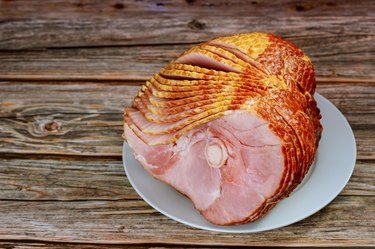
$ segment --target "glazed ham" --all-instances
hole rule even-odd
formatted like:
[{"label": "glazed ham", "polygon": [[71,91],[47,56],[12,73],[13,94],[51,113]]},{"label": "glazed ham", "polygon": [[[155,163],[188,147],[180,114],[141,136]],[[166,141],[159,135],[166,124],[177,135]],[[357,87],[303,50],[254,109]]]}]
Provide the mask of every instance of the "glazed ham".
[{"label": "glazed ham", "polygon": [[240,224],[253,221],[263,216],[281,200],[289,195],[303,179],[313,162],[322,130],[320,113],[313,96],[315,89],[314,67],[309,59],[301,50],[291,43],[275,35],[263,33],[249,33],[218,38],[196,46],[187,51],[161,70],[142,86],[131,107],[125,108],[124,121],[124,137],[133,149],[135,158],[156,178],[170,185],[191,199],[194,205],[207,220],[218,225]]}]

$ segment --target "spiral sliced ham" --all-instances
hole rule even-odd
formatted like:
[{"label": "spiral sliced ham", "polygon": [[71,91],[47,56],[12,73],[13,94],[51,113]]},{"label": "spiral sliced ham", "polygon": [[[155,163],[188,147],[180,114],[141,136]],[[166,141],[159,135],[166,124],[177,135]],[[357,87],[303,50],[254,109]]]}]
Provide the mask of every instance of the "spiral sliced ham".
[{"label": "spiral sliced ham", "polygon": [[291,193],[303,179],[312,164],[322,131],[320,121],[321,117],[314,98],[315,82],[313,65],[307,56],[293,44],[274,35],[263,33],[249,33],[218,38],[196,46],[188,50],[161,70],[142,86],[131,107],[125,108],[124,121],[124,137],[133,149],[135,158],[156,178],[170,185],[191,199],[194,205],[207,220],[218,225],[240,224],[256,220],[267,214],[276,204]]}]

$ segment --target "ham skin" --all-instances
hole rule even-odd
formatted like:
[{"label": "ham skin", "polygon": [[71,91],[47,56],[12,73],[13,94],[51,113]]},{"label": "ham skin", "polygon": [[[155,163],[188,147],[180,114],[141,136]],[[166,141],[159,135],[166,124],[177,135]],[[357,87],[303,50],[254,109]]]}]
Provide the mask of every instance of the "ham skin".
[{"label": "ham skin", "polygon": [[196,209],[210,222],[217,225],[231,225],[252,222],[264,216],[279,202],[293,191],[303,179],[312,164],[322,131],[320,112],[313,96],[315,89],[315,81],[313,65],[307,56],[292,43],[274,35],[266,33],[248,33],[217,38],[189,49],[161,70],[142,86],[131,107],[126,107],[124,114],[124,138],[133,150],[135,157],[146,170],[156,178],[168,184],[191,199]]}]

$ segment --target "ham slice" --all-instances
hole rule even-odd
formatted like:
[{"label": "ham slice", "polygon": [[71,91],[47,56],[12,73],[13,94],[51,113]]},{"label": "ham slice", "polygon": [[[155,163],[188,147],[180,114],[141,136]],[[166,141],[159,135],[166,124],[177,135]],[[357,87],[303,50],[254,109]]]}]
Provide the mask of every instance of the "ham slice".
[{"label": "ham slice", "polygon": [[134,152],[134,156],[150,174],[174,188],[191,199],[196,209],[209,221],[218,225],[240,224],[254,221],[264,216],[281,200],[289,195],[303,179],[312,164],[322,131],[320,112],[313,97],[315,86],[314,70],[311,62],[296,45],[271,34],[261,33],[251,33],[218,38],[191,48],[161,70],[142,86],[131,107],[126,107],[124,114],[124,136]]},{"label": "ham slice", "polygon": [[[163,145],[149,146],[136,136],[132,130],[126,127],[124,132],[129,144],[135,151],[136,159],[142,157],[141,164],[157,178],[173,186],[179,191],[192,199],[196,207],[207,219],[216,224],[236,223],[240,222],[270,198],[278,186],[284,170],[284,159],[282,155],[282,147],[280,141],[268,127],[266,121],[245,111],[237,111],[218,119],[204,124],[192,130],[179,139],[174,145],[170,144],[168,149]],[[150,147],[157,151],[173,152],[168,159],[162,156],[157,160],[150,151]],[[243,194],[243,198],[237,198],[239,193]],[[239,122],[243,122],[242,126],[238,127]],[[176,158],[172,162],[170,158]],[[183,172],[184,177],[180,176]],[[218,215],[220,213],[227,215]],[[166,159],[169,163],[165,163]]]},{"label": "ham slice", "polygon": [[218,71],[233,72],[243,74],[246,69],[238,64],[237,64],[232,61],[218,55],[207,50],[202,49],[198,47],[194,47],[189,50],[174,61],[174,63],[194,65],[204,68],[210,67],[210,68]]},{"label": "ham slice", "polygon": [[251,79],[262,79],[262,76],[252,72],[241,73],[224,71],[216,70],[217,67],[215,65],[208,62],[206,64],[207,67],[205,68],[195,65],[191,60],[190,64],[182,64],[172,63],[160,70],[160,74],[167,78],[176,79],[207,79],[205,80],[214,79],[244,79],[242,78]]}]

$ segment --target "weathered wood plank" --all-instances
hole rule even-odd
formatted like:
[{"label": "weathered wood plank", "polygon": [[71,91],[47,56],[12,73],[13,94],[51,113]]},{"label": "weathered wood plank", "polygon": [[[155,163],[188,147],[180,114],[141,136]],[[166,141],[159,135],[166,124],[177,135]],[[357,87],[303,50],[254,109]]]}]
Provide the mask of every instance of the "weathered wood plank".
[{"label": "weathered wood plank", "polygon": [[[192,248],[190,249],[196,248],[203,249],[218,248],[214,246],[194,246],[185,245],[187,246],[181,245],[161,245],[157,244],[153,245],[120,245],[96,244],[89,244],[52,242],[31,242],[15,241],[17,242],[11,241],[0,241],[0,249],[41,249],[45,248],[52,249],[72,249],[70,248],[79,249],[102,249],[106,248],[111,249],[122,249],[126,248],[135,249],[171,249],[169,248],[177,249],[181,249],[186,248],[184,249]],[[285,249],[285,247],[273,247],[273,249]],[[309,249],[316,249],[314,248],[306,248]]]},{"label": "weathered wood plank", "polygon": [[[0,125],[0,153],[31,153],[54,154],[87,155],[100,155],[117,156],[121,155],[122,113],[124,105],[129,105],[139,86],[134,85],[118,84],[104,84],[87,83],[83,84],[73,83],[45,83],[35,84],[11,82],[1,82],[0,87]],[[357,141],[359,159],[375,159],[375,114],[375,88],[375,84],[346,84],[325,84],[318,87],[318,91],[333,102],[346,115],[354,130]]]},{"label": "weathered wood plank", "polygon": [[[295,15],[306,16],[334,16],[338,14],[344,16],[367,15],[371,15],[370,9],[375,7],[373,1],[369,0],[348,1],[340,2],[332,2],[324,0],[317,0],[312,3],[290,0],[269,1],[265,0],[258,1],[248,0],[233,0],[229,2],[224,0],[218,0],[209,3],[201,0],[168,0],[154,1],[150,0],[134,1],[129,1],[105,2],[97,0],[86,1],[62,0],[52,0],[44,2],[42,5],[25,0],[19,0],[16,2],[8,2],[4,1],[1,6],[1,12],[4,18],[18,18],[31,17],[35,18],[40,17],[48,18],[65,17],[68,15],[75,17],[84,16],[105,16],[118,17],[123,15],[128,12],[149,12],[156,13],[161,12],[180,13],[182,8],[186,13],[209,13],[221,10],[228,10],[219,14],[230,15],[231,13],[242,14],[246,13],[253,16],[263,16],[271,13],[276,16]],[[356,9],[352,8],[355,3]]]},{"label": "weathered wood plank", "polygon": [[[122,114],[71,114],[55,113],[57,114],[31,116],[12,118],[0,118],[0,153],[45,154],[67,155],[120,156],[122,148]],[[370,128],[362,128],[354,129],[354,133],[357,141],[357,159],[375,159],[375,127]],[[359,116],[359,119],[364,118],[369,115]],[[368,126],[368,124],[363,124],[363,126]]]},{"label": "weathered wood plank", "polygon": [[[40,249],[44,248],[53,249],[64,249],[68,248],[81,249],[102,249],[106,248],[111,249],[122,249],[126,248],[135,249],[172,249],[170,248],[177,249],[205,249],[220,248],[224,249],[229,247],[206,246],[194,245],[196,246],[186,245],[162,245],[158,244],[150,245],[149,244],[145,245],[119,245],[97,244],[82,244],[78,243],[44,242],[6,242],[8,241],[0,242],[0,249]],[[289,249],[293,247],[271,247],[274,249]],[[314,247],[309,247],[305,249],[317,249]]]},{"label": "weathered wood plank", "polygon": [[[62,201],[83,200],[113,200],[136,199],[140,198],[132,188],[125,175],[122,161],[111,158],[78,158],[67,157],[37,158],[30,157],[29,159],[20,159],[16,158],[0,159],[0,200],[58,200]],[[364,182],[357,184],[354,183],[354,187],[361,192],[362,187],[366,185]],[[359,171],[367,176],[367,172]],[[363,189],[365,195],[367,190]]]},{"label": "weathered wood plank", "polygon": [[[94,48],[50,49],[39,51],[0,51],[0,79],[43,80],[146,80],[192,45],[181,44],[179,45],[158,45],[142,46]],[[375,37],[366,35],[326,36],[322,37],[310,35],[305,37],[297,35],[289,38],[305,51],[313,61],[318,79],[324,77],[330,80],[341,80],[348,77],[352,79],[366,79],[374,82],[375,74],[375,62],[374,58],[375,44]]]},{"label": "weathered wood plank", "polygon": [[[122,113],[125,105],[130,105],[140,86],[144,82],[114,82],[108,81],[104,84],[93,82],[58,82],[54,81],[40,82],[32,82],[28,81],[24,82],[0,81],[0,117],[18,117],[53,114],[59,113],[74,114],[117,114]],[[317,87],[317,91],[332,102],[348,117],[351,124],[356,125],[367,124],[374,125],[375,119],[371,114],[375,114],[375,84],[371,83],[354,83],[350,82],[344,83],[327,82],[323,83],[318,82]],[[351,115],[363,115],[366,120],[364,121],[355,117],[351,119]]]},{"label": "weathered wood plank", "polygon": [[[140,199],[126,178],[121,160],[95,158],[91,157],[87,158],[55,157],[34,159],[34,158],[21,159],[13,158],[2,159],[0,154],[0,200],[45,200],[66,201],[89,200],[113,200]],[[375,196],[375,166],[374,162],[358,161],[351,180],[340,195],[362,195]]]},{"label": "weathered wood plank", "polygon": [[351,125],[353,129],[364,129],[368,128],[370,129],[374,128],[375,120],[375,84],[362,84],[358,83],[336,84],[319,84],[319,81],[317,87],[317,92],[324,96],[334,104],[346,117]]},{"label": "weathered wood plank", "polygon": [[[269,5],[265,2],[249,1],[245,3],[239,0],[228,6],[225,1],[220,1],[216,4],[200,2],[189,4],[184,0],[172,5],[172,1],[150,1],[143,3],[119,3],[97,1],[89,2],[76,2],[52,1],[47,4],[32,3],[26,1],[1,1],[0,24],[1,35],[0,40],[0,49],[13,49],[39,47],[97,46],[143,44],[180,43],[204,41],[213,37],[231,33],[258,31],[272,32],[288,37],[313,37],[320,38],[345,36],[347,40],[357,36],[371,36],[374,32],[374,23],[375,19],[372,14],[375,8],[372,1],[329,2],[325,1],[304,4],[298,1],[284,2]],[[321,42],[322,46],[328,44]]]},{"label": "weathered wood plank", "polygon": [[0,73],[0,78],[21,79],[47,79],[67,80],[71,79],[122,80],[137,79],[142,80],[149,78],[161,68],[167,64],[170,60],[189,47],[189,45],[165,45],[163,46],[141,46],[114,48],[101,48],[89,49],[85,48],[73,49],[58,49],[38,51],[0,51],[0,59],[2,67]]},{"label": "weathered wood plank", "polygon": [[113,156],[117,156],[121,155],[122,143],[122,113],[112,114],[67,114],[61,113],[52,113],[48,115],[41,115],[12,118],[0,118],[0,152],[4,153],[49,154],[88,155],[100,156],[102,155]]},{"label": "weathered wood plank", "polygon": [[316,214],[302,221],[288,227],[256,234],[247,234],[237,235],[211,232],[194,229],[178,223],[158,213],[142,201],[100,201],[50,202],[30,201],[24,202],[0,201],[0,240],[30,240],[96,243],[110,244],[131,243],[174,244],[209,245],[300,246],[371,246],[375,244],[375,228],[373,220],[368,218],[375,215],[375,197],[339,196],[328,206]]},{"label": "weathered wood plank", "polygon": [[[188,245],[166,245],[156,244],[152,245],[148,244],[134,245],[119,245],[97,244],[87,244],[75,243],[53,242],[43,242],[35,241],[37,242],[9,241],[0,241],[0,249],[44,249],[42,248],[58,249],[74,248],[75,249],[101,249],[105,248],[112,249],[122,249],[126,248],[135,249],[171,249],[169,248],[178,249],[183,249],[181,248],[190,249],[208,249],[217,248],[226,249],[231,247],[226,246]],[[272,249],[293,249],[296,247],[290,246],[285,246],[281,247],[272,247]],[[307,246],[309,247],[303,247],[306,249],[320,249],[320,247]],[[357,245],[355,249],[363,247]],[[245,247],[247,248],[255,248],[257,247]],[[236,247],[243,249],[244,247]]]},{"label": "weathered wood plank", "polygon": [[67,80],[145,80],[149,78],[185,50],[192,46],[190,45],[163,45],[159,46],[142,46],[122,47],[100,48],[52,49],[37,51],[0,51],[0,78],[19,79],[28,80],[32,79],[37,80],[49,80],[47,79]]},{"label": "weathered wood plank", "polygon": [[344,189],[340,194],[341,195],[369,195],[374,196],[375,194],[375,184],[374,186],[375,178],[375,164],[373,161],[367,162],[357,161],[356,164],[353,174],[348,183]]},{"label": "weathered wood plank", "polygon": [[37,83],[21,82],[0,82],[0,117],[20,117],[55,114],[98,114],[102,113],[107,114],[122,114],[125,105],[130,105],[140,88],[141,83],[137,82],[130,83],[116,83],[107,81],[105,85],[92,82],[79,82],[75,83],[69,82],[41,82]]}]

